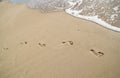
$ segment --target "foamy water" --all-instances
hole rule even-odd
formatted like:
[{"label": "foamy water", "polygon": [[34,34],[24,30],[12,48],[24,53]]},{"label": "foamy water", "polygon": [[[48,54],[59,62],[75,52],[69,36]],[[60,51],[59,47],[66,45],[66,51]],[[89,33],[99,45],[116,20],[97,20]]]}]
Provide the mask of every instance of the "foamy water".
[{"label": "foamy water", "polygon": [[[120,32],[119,24],[115,26],[114,27],[114,23],[118,22],[118,21],[120,18],[120,1],[118,0],[117,2],[116,0],[117,4],[112,1],[116,1],[114,0],[106,0],[106,3],[105,2],[104,0],[77,0],[74,2],[70,1],[69,4],[70,2],[71,7],[65,10],[65,12],[73,16],[87,20],[92,21],[101,25],[102,26],[112,30]],[[109,3],[113,2],[113,4],[116,4],[113,6],[109,6],[111,5],[113,5]],[[105,3],[106,5],[107,6],[105,6]],[[106,7],[107,7],[108,8],[104,8]],[[113,9],[114,11],[111,10]],[[106,4],[110,4],[108,5]],[[87,4],[88,3],[90,4]]]},{"label": "foamy water", "polygon": [[14,3],[24,3],[31,8],[39,9],[42,12],[48,12],[61,11],[65,11],[66,13],[71,15],[75,17],[87,20],[97,23],[102,26],[109,29],[120,32],[120,0],[10,0]]}]

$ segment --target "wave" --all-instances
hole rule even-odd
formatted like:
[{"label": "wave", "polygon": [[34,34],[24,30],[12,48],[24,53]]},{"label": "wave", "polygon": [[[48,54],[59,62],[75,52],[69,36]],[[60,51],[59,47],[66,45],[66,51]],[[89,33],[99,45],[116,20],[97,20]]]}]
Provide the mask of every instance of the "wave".
[{"label": "wave", "polygon": [[65,10],[66,12],[67,13],[76,17],[91,21],[92,21],[101,25],[102,26],[112,30],[120,32],[120,0],[78,0],[74,2],[71,2],[70,0],[72,7],[69,8]]},{"label": "wave", "polygon": [[[102,26],[112,30],[120,32],[120,0],[21,0],[24,3],[29,7],[31,8],[38,9],[42,12],[50,12],[61,11],[65,11],[66,13],[71,15],[75,17],[87,20],[100,24]],[[20,0],[11,0],[11,1],[15,2],[13,1],[19,2]]]}]

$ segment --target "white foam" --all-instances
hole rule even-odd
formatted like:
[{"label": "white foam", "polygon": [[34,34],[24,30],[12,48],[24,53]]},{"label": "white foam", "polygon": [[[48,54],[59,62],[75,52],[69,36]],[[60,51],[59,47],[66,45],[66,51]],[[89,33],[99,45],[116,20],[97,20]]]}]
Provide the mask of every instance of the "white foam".
[{"label": "white foam", "polygon": [[80,15],[80,12],[83,10],[78,11],[74,10],[71,10],[71,8],[67,9],[66,8],[65,12],[73,16],[87,20],[92,21],[98,24],[99,24],[104,27],[115,31],[120,32],[120,28],[113,26],[98,18],[98,16],[86,16]]}]

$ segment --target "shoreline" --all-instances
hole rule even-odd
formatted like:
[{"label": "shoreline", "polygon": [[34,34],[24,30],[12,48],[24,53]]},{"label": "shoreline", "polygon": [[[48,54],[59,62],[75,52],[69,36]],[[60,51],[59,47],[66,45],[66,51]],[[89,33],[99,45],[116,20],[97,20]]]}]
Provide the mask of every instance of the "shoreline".
[{"label": "shoreline", "polygon": [[120,43],[119,45],[120,37],[120,33],[112,31],[102,27],[95,23],[81,19],[76,18],[63,12],[47,13],[40,13],[38,10],[30,9],[24,5],[20,4],[20,5],[8,3],[4,3],[0,4],[0,12],[1,10],[0,19],[0,60],[0,78],[120,78],[119,74],[120,72],[119,68],[120,64],[119,62],[120,56],[120,47],[119,49]]},{"label": "shoreline", "polygon": [[70,14],[72,16],[77,18],[87,20],[85,21],[90,21],[99,25],[110,30],[114,31],[119,33],[120,32],[120,28],[116,26],[113,26],[109,24],[104,21],[103,22],[100,18],[99,20],[97,16],[90,16],[92,17],[88,16],[79,15],[79,12],[75,11],[71,11],[70,9],[66,9],[66,13]]}]

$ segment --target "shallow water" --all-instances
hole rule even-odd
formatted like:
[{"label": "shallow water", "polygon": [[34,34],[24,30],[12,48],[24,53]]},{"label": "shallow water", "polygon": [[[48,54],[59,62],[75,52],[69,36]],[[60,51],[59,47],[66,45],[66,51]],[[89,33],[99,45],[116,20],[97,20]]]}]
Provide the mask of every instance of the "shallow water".
[{"label": "shallow water", "polygon": [[64,11],[69,14],[76,17],[91,21],[95,22],[101,25],[102,26],[112,30],[120,32],[120,0],[53,0],[55,1],[51,0],[11,0],[11,2],[16,3],[27,3],[25,4],[31,8],[39,9],[42,12],[49,12],[60,11]]}]

